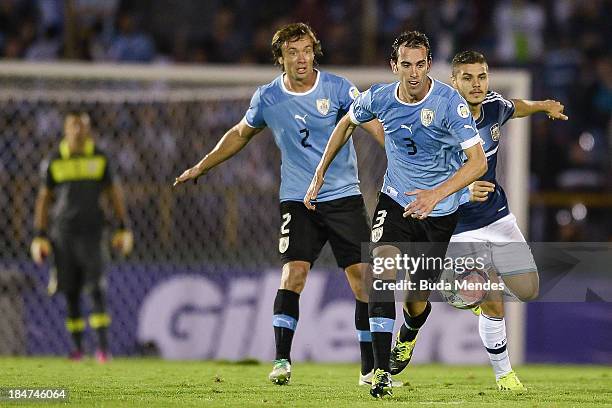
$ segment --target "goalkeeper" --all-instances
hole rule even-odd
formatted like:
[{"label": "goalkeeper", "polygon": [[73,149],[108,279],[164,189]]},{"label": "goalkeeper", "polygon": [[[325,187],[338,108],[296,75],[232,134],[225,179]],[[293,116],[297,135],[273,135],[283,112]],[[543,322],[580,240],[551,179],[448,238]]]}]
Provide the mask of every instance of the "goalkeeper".
[{"label": "goalkeeper", "polygon": [[[128,223],[121,187],[114,179],[109,167],[109,157],[96,147],[91,134],[89,115],[80,111],[67,114],[64,123],[64,137],[57,150],[41,164],[42,182],[36,201],[34,217],[35,236],[31,245],[31,255],[36,264],[41,265],[49,254],[53,251],[55,266],[52,270],[48,288],[51,295],[58,291],[66,296],[68,315],[65,326],[73,338],[74,347],[70,354],[70,359],[79,360],[83,357],[82,337],[86,324],[80,309],[80,296],[83,291],[91,297],[92,309],[88,319],[90,328],[96,332],[98,343],[95,358],[102,364],[110,358],[107,333],[111,320],[105,309],[105,286],[103,270],[109,252],[104,238],[105,219],[100,200],[102,195],[107,193],[119,222],[118,229],[112,240],[112,245],[124,255],[130,254],[133,246],[133,236],[127,227]],[[51,206],[51,222],[49,223],[49,210]]]}]

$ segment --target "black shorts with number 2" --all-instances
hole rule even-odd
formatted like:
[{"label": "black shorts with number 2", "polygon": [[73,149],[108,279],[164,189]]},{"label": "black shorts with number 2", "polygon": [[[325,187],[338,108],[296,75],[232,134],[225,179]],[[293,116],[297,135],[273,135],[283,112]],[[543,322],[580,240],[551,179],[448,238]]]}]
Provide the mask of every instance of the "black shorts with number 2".
[{"label": "black shorts with number 2", "polygon": [[362,195],[356,195],[323,202],[317,202],[315,211],[308,210],[301,201],[284,201],[280,203],[280,209],[281,223],[279,239],[279,251],[283,264],[292,261],[305,261],[314,264],[326,242],[329,241],[338,266],[344,269],[348,266],[362,262],[361,244],[369,242],[370,232],[368,217]]}]

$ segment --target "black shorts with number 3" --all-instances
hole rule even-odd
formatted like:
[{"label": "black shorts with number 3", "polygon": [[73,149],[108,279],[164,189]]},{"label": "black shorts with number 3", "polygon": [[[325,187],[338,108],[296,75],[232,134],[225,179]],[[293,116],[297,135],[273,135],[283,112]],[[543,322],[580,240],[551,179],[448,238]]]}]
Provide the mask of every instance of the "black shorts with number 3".
[{"label": "black shorts with number 3", "polygon": [[[438,257],[444,259],[450,239],[455,229],[458,219],[458,212],[443,216],[434,217],[430,216],[422,220],[409,217],[403,217],[404,209],[401,205],[384,193],[380,193],[376,210],[373,217],[371,238],[373,247],[380,245],[398,243],[398,248],[408,250],[408,254],[415,257],[424,255],[430,257]],[[416,275],[417,279],[437,280],[440,270],[419,270]]]},{"label": "black shorts with number 3", "polygon": [[361,244],[370,242],[370,230],[367,213],[362,195],[356,195],[323,202],[317,202],[315,211],[309,211],[301,201],[284,201],[280,203],[281,223],[279,241],[279,251],[283,264],[292,261],[305,261],[314,264],[326,242],[329,241],[338,266],[344,268],[362,262]]}]

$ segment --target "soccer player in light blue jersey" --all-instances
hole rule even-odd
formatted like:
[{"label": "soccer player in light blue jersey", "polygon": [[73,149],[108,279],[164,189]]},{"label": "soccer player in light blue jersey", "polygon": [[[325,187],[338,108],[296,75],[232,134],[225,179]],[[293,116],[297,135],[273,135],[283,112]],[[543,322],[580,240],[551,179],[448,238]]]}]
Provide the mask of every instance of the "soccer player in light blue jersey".
[{"label": "soccer player in light blue jersey", "polygon": [[[338,265],[345,270],[351,288],[356,298],[355,321],[361,354],[360,385],[369,385],[373,374],[373,357],[368,316],[368,289],[362,282],[369,272],[369,264],[361,261],[361,243],[369,241],[370,229],[364,202],[360,193],[355,150],[352,143],[348,143],[338,152],[339,158],[330,168],[327,182],[319,196],[319,210],[313,213],[301,204],[314,172],[336,123],[343,117],[359,93],[356,87],[345,78],[315,69],[315,58],[321,55],[321,45],[308,25],[297,22],[283,27],[274,34],[271,46],[274,60],[284,72],[271,82],[258,88],[243,119],[226,133],[214,149],[197,164],[180,175],[174,185],[202,176],[214,167],[238,153],[256,134],[266,127],[270,128],[281,153],[280,220],[279,254],[283,263],[280,287],[275,298],[273,321],[276,345],[276,357],[269,378],[273,383],[281,385],[288,383],[291,375],[290,354],[292,340],[299,319],[299,297],[304,287],[307,275],[325,243],[329,241]],[[364,127],[382,144],[384,136],[381,124],[374,119]]]},{"label": "soccer player in light blue jersey", "polygon": [[[509,100],[497,93],[489,90],[488,65],[483,54],[473,51],[463,51],[454,57],[452,63],[452,84],[466,100],[484,144],[488,165],[486,174],[470,186],[471,200],[461,205],[458,212],[459,221],[451,239],[449,251],[455,256],[462,256],[486,248],[490,253],[494,269],[510,291],[521,301],[533,300],[538,296],[539,282],[537,266],[513,215],[509,210],[505,192],[496,179],[497,156],[502,127],[509,119],[525,117],[540,112],[546,113],[551,119],[568,120],[567,116],[563,114],[564,106],[555,100],[533,101],[518,99]],[[525,389],[512,369],[508,355],[503,300],[500,292],[490,292],[489,298],[475,310],[479,315],[479,333],[490,359],[499,390],[521,390]],[[492,276],[496,281],[498,276]]]},{"label": "soccer player in light blue jersey", "polygon": [[[373,251],[373,258],[394,259],[401,254],[398,242],[438,243],[429,255],[436,257],[444,257],[448,243],[456,225],[462,190],[485,172],[487,164],[476,126],[465,100],[451,87],[428,76],[432,61],[428,39],[423,33],[414,31],[401,34],[393,44],[390,65],[399,80],[395,83],[374,85],[355,100],[348,114],[337,125],[318,166],[304,201],[307,208],[315,209],[314,201],[327,182],[326,171],[356,126],[376,118],[384,125],[387,168],[373,221],[371,239],[376,245]],[[431,309],[428,290],[414,291],[404,304],[404,323],[398,335],[395,347],[391,356],[392,333],[395,320],[395,308],[393,292],[387,284],[395,282],[397,269],[386,265],[382,274],[374,276],[374,290],[370,292],[369,319],[374,351],[375,372],[370,393],[376,398],[391,394],[391,374],[399,372],[409,363],[419,329],[424,323]],[[420,287],[420,283],[437,280],[440,271],[420,269],[409,279]],[[468,159],[462,163],[462,151]]]}]

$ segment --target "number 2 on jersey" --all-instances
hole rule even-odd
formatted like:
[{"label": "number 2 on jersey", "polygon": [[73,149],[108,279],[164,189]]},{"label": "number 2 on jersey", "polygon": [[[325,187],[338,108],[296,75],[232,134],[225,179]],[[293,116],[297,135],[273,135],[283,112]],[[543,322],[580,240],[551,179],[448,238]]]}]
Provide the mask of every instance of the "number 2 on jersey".
[{"label": "number 2 on jersey", "polygon": [[289,213],[284,213],[282,216],[283,220],[284,220],[281,226],[281,231],[280,229],[281,234],[288,234],[289,232],[289,228],[286,228],[289,223],[291,220],[291,214]]},{"label": "number 2 on jersey", "polygon": [[305,148],[313,146],[311,144],[307,142],[307,140],[309,136],[309,130],[306,128],[299,130],[300,135],[301,134],[304,133],[304,137],[301,140],[301,145]]}]

